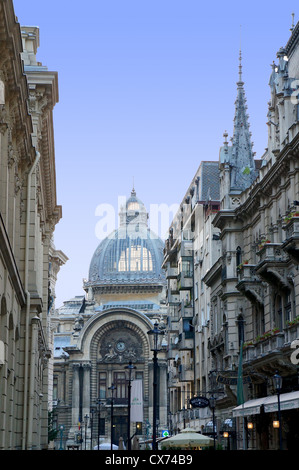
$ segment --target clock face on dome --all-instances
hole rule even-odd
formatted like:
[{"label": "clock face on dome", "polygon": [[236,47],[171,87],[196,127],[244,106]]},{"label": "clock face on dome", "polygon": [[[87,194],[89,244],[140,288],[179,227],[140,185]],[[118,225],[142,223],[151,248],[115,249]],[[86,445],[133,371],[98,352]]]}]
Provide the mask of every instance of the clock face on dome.
[{"label": "clock face on dome", "polygon": [[118,352],[123,352],[125,349],[125,343],[121,340],[119,340],[116,344],[116,348]]}]

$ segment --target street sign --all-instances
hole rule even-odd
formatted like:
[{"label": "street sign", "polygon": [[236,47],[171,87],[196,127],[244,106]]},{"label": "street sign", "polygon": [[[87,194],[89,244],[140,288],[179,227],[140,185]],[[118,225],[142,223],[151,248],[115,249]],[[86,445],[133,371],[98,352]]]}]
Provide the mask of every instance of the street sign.
[{"label": "street sign", "polygon": [[209,402],[208,398],[201,396],[197,396],[199,397],[194,397],[190,399],[190,403],[193,408],[204,408],[208,406],[209,406]]},{"label": "street sign", "polygon": [[162,430],[162,437],[168,437],[169,435],[169,431],[167,430]]}]

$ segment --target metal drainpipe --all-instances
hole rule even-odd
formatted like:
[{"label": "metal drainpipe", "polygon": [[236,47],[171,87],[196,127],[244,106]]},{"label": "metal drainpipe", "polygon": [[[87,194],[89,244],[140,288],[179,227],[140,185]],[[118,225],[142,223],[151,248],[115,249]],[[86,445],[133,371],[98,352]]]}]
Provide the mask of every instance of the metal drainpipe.
[{"label": "metal drainpipe", "polygon": [[30,230],[31,190],[31,185],[32,175],[39,161],[40,157],[40,153],[36,151],[36,156],[33,164],[30,170],[28,175],[27,186],[27,202],[26,225],[25,252],[25,259],[24,280],[26,300],[26,313],[25,336],[25,358],[24,381],[24,397],[23,420],[22,443],[22,450],[26,450],[26,434],[27,420],[28,388],[28,375],[29,353],[29,326],[30,308],[31,298],[30,293],[28,290],[28,283],[29,261],[29,242]]}]

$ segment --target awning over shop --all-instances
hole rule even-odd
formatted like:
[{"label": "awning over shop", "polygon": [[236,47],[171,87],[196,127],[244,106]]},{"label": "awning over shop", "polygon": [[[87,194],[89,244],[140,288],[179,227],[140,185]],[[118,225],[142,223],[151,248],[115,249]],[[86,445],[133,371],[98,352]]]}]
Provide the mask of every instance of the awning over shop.
[{"label": "awning over shop", "polygon": [[[278,410],[278,402],[277,395],[273,395],[253,400],[250,400],[239,406],[233,409],[233,416],[236,417],[252,415],[261,413],[260,412],[261,407],[263,404],[265,413],[274,412]],[[292,392],[280,395],[280,407],[282,411],[290,409],[299,408],[299,391],[294,391],[296,392]]]},{"label": "awning over shop", "polygon": [[[285,410],[299,408],[299,391],[294,391],[296,392],[292,392],[285,394],[281,394],[280,397],[280,407],[282,411]],[[264,408],[265,412],[273,412],[278,411],[278,404],[277,395],[270,398],[272,399],[272,400],[265,403]]]},{"label": "awning over shop", "polygon": [[255,400],[250,400],[239,406],[233,409],[233,417],[246,416],[250,415],[259,414],[260,413],[260,409],[264,402],[266,398],[264,397],[265,398],[253,399]]}]

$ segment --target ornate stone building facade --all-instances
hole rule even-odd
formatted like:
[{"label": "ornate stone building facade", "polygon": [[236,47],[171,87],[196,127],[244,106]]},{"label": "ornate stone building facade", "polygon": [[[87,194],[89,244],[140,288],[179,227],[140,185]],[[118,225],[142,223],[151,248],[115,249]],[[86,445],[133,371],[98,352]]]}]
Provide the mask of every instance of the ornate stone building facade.
[{"label": "ornate stone building facade", "polygon": [[12,1],[0,1],[0,213],[0,449],[39,449],[48,447],[48,361],[51,354],[48,339],[49,261],[50,245],[55,225],[61,217],[61,208],[56,201],[55,160],[53,138],[53,109],[58,99],[57,73],[52,73],[36,61],[35,55],[39,42],[39,28],[21,28],[16,19]]},{"label": "ornate stone building facade", "polygon": [[[299,24],[296,25],[285,48],[281,48],[277,54],[278,64],[274,63],[270,81],[271,94],[268,115],[268,147],[262,158],[258,173],[254,176],[250,140],[244,103],[242,99],[243,87],[241,68],[238,89],[234,134],[231,147],[226,140],[220,151],[221,208],[212,224],[219,229],[223,254],[203,279],[211,290],[211,339],[209,349],[212,361],[211,366],[217,373],[219,391],[222,386],[223,394],[217,400],[216,413],[220,422],[230,421],[229,435],[233,446],[237,448],[276,449],[281,445],[285,450],[298,446],[299,438],[296,428],[298,420],[299,394],[297,361],[292,354],[298,337],[298,274],[297,207],[299,196],[298,189],[298,104],[296,92],[299,75],[298,59],[299,49]],[[282,439],[279,443],[279,433],[272,425],[273,420],[278,420],[278,400],[272,380],[277,371],[282,378],[282,386],[280,390]],[[242,357],[243,387],[244,400],[239,394],[236,386],[240,356]],[[235,172],[241,174],[242,178],[234,179]],[[246,429],[248,421],[252,423],[251,430]],[[239,152],[238,159],[233,157]]]},{"label": "ornate stone building facade", "polygon": [[[83,448],[93,448],[100,440],[111,441],[111,417],[114,425],[112,441],[117,445],[121,436],[127,442],[129,378],[126,369],[131,360],[134,369],[131,378],[142,380],[143,386],[143,419],[139,422],[131,422],[130,427],[131,437],[137,432],[141,440],[152,435],[153,396],[153,365],[152,340],[148,333],[152,329],[155,322],[159,323],[160,329],[164,330],[166,314],[165,302],[165,276],[161,268],[163,253],[163,243],[148,227],[148,215],[144,206],[133,190],[125,205],[121,208],[119,228],[103,240],[96,249],[90,264],[89,275],[83,286],[86,294],[67,301],[56,312],[55,352],[54,375],[54,395],[58,425],[65,425],[66,445],[70,445],[80,439],[84,416],[89,415],[88,427],[82,432]],[[167,429],[167,401],[166,384],[167,378],[165,337],[158,352],[158,430]],[[115,387],[113,394],[113,404],[111,387]]]},{"label": "ornate stone building facade", "polygon": [[[216,438],[216,443],[233,448],[276,449],[281,445],[285,449],[296,448],[299,438],[296,428],[299,406],[298,360],[299,331],[298,312],[298,219],[299,215],[298,170],[298,132],[299,24],[296,25],[285,48],[281,48],[277,53],[278,63],[274,63],[270,79],[271,96],[268,114],[268,148],[260,160],[254,160],[242,72],[242,58],[240,52],[233,136],[229,145],[227,132],[217,163],[218,198],[206,193],[198,199],[198,183],[203,180],[204,161],[193,179],[171,227],[165,247],[163,265],[167,277],[168,337],[168,388],[172,431],[176,432],[187,425]],[[272,378],[277,372],[282,378],[282,387],[279,391],[281,406],[281,444],[278,430],[272,427],[272,421],[278,420],[278,401]],[[212,408],[192,409],[190,398],[196,396],[215,397],[214,424],[212,418]]]}]

